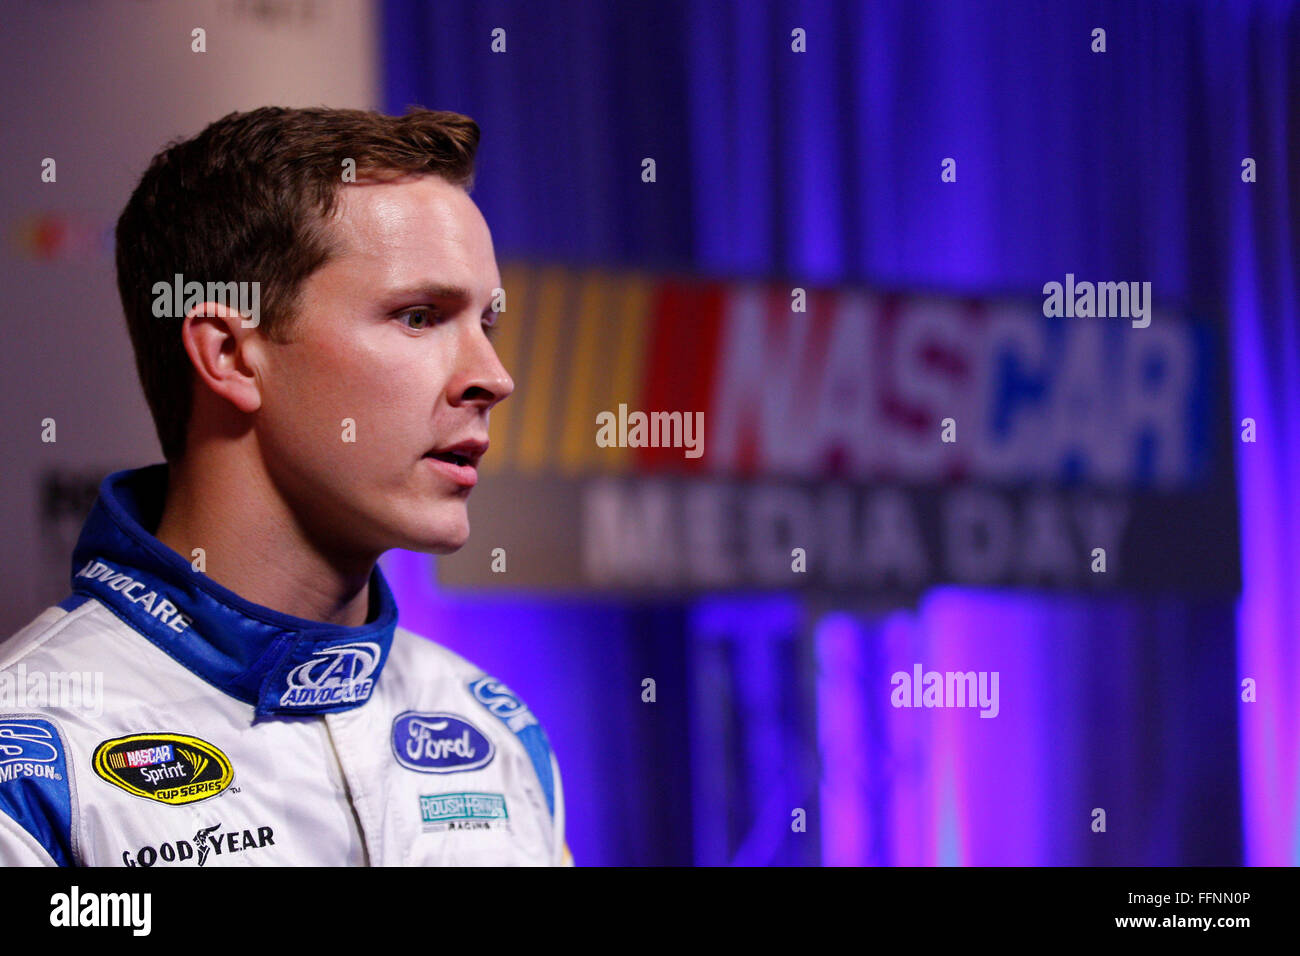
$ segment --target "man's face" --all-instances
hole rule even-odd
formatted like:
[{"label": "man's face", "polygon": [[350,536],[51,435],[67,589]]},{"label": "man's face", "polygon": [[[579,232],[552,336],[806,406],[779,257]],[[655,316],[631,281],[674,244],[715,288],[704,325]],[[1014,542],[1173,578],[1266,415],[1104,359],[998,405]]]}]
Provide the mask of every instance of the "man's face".
[{"label": "man's face", "polygon": [[268,345],[256,428],[271,477],[306,532],[324,549],[362,556],[395,547],[449,554],[464,545],[469,532],[467,501],[477,470],[429,457],[465,441],[487,441],[489,409],[511,393],[515,385],[495,354],[487,329],[499,318],[490,308],[494,289],[501,286],[489,230],[478,208],[464,191],[432,175],[391,182],[341,186],[337,215],[330,224],[339,253],[304,282],[289,343]]}]

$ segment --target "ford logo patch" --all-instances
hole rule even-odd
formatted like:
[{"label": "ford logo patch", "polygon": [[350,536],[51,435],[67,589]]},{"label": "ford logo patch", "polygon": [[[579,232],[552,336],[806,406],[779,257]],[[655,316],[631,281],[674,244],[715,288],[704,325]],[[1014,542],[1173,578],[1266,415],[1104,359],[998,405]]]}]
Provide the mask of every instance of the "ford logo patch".
[{"label": "ford logo patch", "polygon": [[495,747],[487,736],[467,721],[450,713],[426,713],[407,711],[395,718],[393,725],[392,744],[395,757],[403,767],[420,773],[450,773],[479,769],[490,763],[495,754]]}]

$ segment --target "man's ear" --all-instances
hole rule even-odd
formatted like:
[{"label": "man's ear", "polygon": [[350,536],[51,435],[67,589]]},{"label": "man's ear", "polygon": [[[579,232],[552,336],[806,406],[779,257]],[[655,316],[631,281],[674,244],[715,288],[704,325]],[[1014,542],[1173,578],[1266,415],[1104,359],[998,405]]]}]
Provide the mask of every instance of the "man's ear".
[{"label": "man's ear", "polygon": [[182,341],[197,376],[211,391],[227,400],[241,412],[254,413],[261,405],[261,378],[264,340],[256,328],[244,327],[244,317],[238,311],[220,303],[206,302],[194,306],[186,315],[181,328]]}]

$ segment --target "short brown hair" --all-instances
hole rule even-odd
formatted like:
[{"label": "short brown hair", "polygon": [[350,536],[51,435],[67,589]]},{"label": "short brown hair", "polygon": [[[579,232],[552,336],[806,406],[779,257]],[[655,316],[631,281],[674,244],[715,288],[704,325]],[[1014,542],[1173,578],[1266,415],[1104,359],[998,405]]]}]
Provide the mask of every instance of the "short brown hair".
[{"label": "short brown hair", "polygon": [[467,191],[472,189],[479,127],[472,119],[454,112],[410,108],[401,118],[354,109],[266,107],[223,117],[192,138],[172,142],[153,158],[118,220],[116,231],[117,281],[142,385],[166,460],[173,461],[183,456],[192,403],[193,371],[179,335],[181,318],[155,318],[153,286],[181,274],[186,282],[259,281],[260,332],[282,341],[292,321],[301,283],[335,254],[323,221],[335,211],[347,159],[354,160],[357,178],[390,178],[412,174],[434,174]]}]

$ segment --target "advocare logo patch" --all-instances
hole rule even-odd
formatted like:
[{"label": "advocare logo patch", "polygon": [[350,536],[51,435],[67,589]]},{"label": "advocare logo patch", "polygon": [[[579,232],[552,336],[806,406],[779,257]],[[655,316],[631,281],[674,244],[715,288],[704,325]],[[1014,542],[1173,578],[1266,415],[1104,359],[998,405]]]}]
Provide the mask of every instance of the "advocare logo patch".
[{"label": "advocare logo patch", "polygon": [[151,733],[132,735],[105,741],[97,747],[93,756],[93,767],[99,777],[133,795],[171,805],[183,805],[207,799],[223,792],[233,781],[233,769],[230,761],[220,749],[197,737],[174,733]]},{"label": "advocare logo patch", "polygon": [[378,666],[382,653],[380,646],[370,641],[330,646],[319,650],[313,658],[293,668],[286,677],[287,687],[280,699],[280,705],[290,707],[312,707],[364,702],[369,698],[375,682],[370,676]]}]

